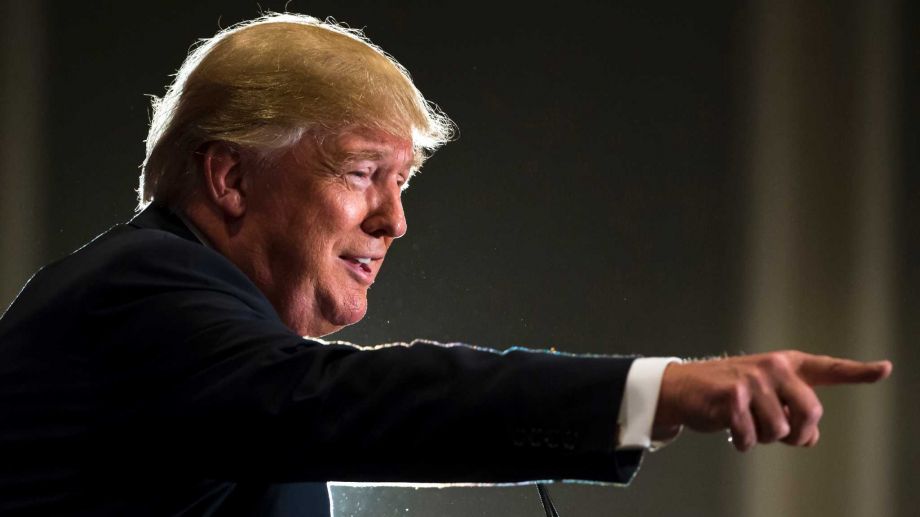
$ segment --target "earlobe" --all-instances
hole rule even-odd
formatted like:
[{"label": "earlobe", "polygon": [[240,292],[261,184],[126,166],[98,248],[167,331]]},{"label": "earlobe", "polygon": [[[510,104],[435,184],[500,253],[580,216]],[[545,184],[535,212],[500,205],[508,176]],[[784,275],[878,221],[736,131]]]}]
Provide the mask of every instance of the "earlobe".
[{"label": "earlobe", "polygon": [[221,141],[213,141],[202,145],[197,154],[200,156],[200,170],[202,171],[205,190],[208,199],[213,203],[228,217],[237,218],[242,217],[246,210],[246,195],[240,153],[232,144]]}]

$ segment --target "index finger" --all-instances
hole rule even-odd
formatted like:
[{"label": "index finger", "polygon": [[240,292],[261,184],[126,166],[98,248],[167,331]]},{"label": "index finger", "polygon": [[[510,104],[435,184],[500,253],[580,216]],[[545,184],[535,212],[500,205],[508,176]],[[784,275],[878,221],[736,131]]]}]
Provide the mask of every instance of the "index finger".
[{"label": "index finger", "polygon": [[798,367],[798,372],[805,382],[811,385],[820,385],[850,383],[869,383],[881,380],[889,376],[893,367],[890,361],[863,362],[826,356],[819,356],[805,355]]}]

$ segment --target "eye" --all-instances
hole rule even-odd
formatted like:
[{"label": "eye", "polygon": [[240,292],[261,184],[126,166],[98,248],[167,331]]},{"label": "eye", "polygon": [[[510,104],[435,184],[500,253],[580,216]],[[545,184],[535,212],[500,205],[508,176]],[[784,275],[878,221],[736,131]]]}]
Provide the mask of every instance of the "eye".
[{"label": "eye", "polygon": [[401,191],[405,191],[409,186],[409,179],[407,176],[399,175],[397,178],[396,182]]},{"label": "eye", "polygon": [[372,171],[365,169],[356,170],[350,171],[346,173],[346,178],[349,183],[357,185],[363,185],[369,182],[371,179]]}]

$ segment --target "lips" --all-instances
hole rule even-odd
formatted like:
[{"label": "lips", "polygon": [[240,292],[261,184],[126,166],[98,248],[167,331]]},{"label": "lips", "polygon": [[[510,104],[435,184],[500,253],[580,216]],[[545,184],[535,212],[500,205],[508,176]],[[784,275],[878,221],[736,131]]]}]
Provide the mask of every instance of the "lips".
[{"label": "lips", "polygon": [[374,257],[360,256],[344,255],[339,257],[343,262],[351,275],[361,283],[368,285],[372,284],[376,275],[373,265],[373,261],[382,259],[382,257]]},{"label": "lips", "polygon": [[370,264],[372,259],[365,257],[342,257],[347,261],[354,264],[358,265],[363,271],[370,273],[371,271]]}]

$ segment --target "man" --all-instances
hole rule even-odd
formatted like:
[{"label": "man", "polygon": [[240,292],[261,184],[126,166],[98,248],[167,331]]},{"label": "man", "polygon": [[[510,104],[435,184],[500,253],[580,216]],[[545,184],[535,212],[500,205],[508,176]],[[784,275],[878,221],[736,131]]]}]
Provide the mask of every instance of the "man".
[{"label": "man", "polygon": [[511,482],[544,479],[580,479],[626,483],[632,478],[644,449],[674,437],[682,425],[701,431],[730,430],[737,449],[780,440],[797,446],[817,443],[821,407],[812,384],[875,381],[891,372],[889,362],[867,364],[791,352],[700,362],[552,354],[515,349],[505,352],[423,342],[367,349],[316,339],[362,319],[367,309],[367,294],[393,241],[407,231],[399,194],[427,156],[450,138],[450,122],[423,98],[401,67],[355,32],[299,15],[272,15],[225,30],[193,51],[154,110],[140,190],[142,212],[128,224],[115,227],[74,254],[39,271],[0,320],[0,508],[2,514],[220,515],[321,515],[327,512],[324,481]]}]

